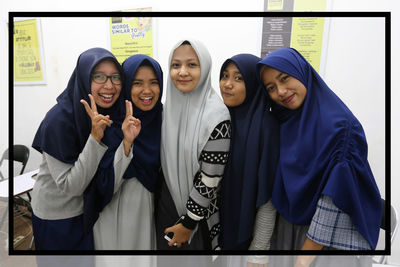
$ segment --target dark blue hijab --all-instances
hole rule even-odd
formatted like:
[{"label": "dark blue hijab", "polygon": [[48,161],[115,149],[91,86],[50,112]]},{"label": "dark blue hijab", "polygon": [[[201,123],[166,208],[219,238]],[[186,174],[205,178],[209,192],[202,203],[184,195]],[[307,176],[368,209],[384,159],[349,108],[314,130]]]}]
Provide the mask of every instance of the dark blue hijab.
[{"label": "dark blue hijab", "polygon": [[143,111],[137,107],[132,102],[133,110],[133,116],[141,120],[141,130],[134,142],[133,151],[133,158],[124,175],[124,178],[129,178],[136,177],[150,192],[154,192],[155,190],[158,179],[158,172],[160,168],[160,149],[161,135],[162,113],[163,107],[161,101],[163,90],[163,72],[158,62],[149,56],[138,54],[139,55],[134,55],[125,60],[122,66],[124,73],[125,80],[123,92],[125,99],[131,100],[131,89],[136,72],[144,64],[150,64],[154,71],[158,80],[160,89],[159,98],[152,110],[147,111]]},{"label": "dark blue hijab", "polygon": [[[160,65],[153,59],[144,55],[134,55],[125,60],[123,64],[123,72],[124,82],[121,94],[122,98],[131,101],[131,90],[133,79],[139,67],[140,67],[146,59],[154,69],[160,85],[160,95],[158,101],[151,111],[143,111],[139,109],[132,103],[133,107],[133,116],[141,120],[141,131],[134,141],[133,150],[132,148],[133,157],[123,176],[124,179],[136,178],[142,183],[145,188],[151,192],[155,191],[160,165],[160,144],[162,113],[162,106],[161,102],[162,92],[162,71]],[[125,115],[120,120],[113,120],[112,126],[105,131],[105,138],[110,141],[105,144],[109,147],[99,166],[95,176],[85,192],[84,200],[84,219],[85,231],[91,231],[101,212],[108,203],[112,200],[115,180],[113,163],[116,150],[123,140],[123,133],[121,129]],[[120,105],[123,109],[123,114],[125,114],[125,103]],[[104,137],[102,141],[104,144]]]},{"label": "dark blue hijab", "polygon": [[[91,75],[96,66],[105,60],[112,60],[122,75],[122,70],[121,66],[113,55],[108,51],[102,48],[92,48],[82,53],[79,58],[75,69],[70,79],[67,87],[57,99],[57,103],[46,115],[39,128],[33,142],[32,146],[40,152],[45,152],[63,162],[72,164],[77,160],[87,141],[91,130],[91,121],[83,105],[79,100],[84,99],[90,104],[88,95],[91,91]],[[121,94],[112,107],[107,109],[97,107],[99,114],[106,115],[110,115],[113,124],[105,129],[104,135],[101,141],[108,147],[100,162],[96,172],[91,182],[86,189],[84,193],[84,230],[89,233],[98,217],[98,214],[106,204],[112,197],[114,185],[114,179],[112,179],[114,174],[113,163],[114,154],[123,137],[121,130],[121,124],[124,117],[123,102],[123,98]]]},{"label": "dark blue hijab", "polygon": [[259,70],[266,65],[288,74],[299,80],[307,89],[307,94],[303,105],[294,112],[282,107],[273,111],[279,118],[284,114],[285,119],[281,121],[280,132],[280,159],[272,195],[272,201],[278,212],[292,224],[303,225],[309,225],[315,212],[318,199],[324,194],[330,196],[333,200],[335,205],[349,215],[356,228],[370,244],[372,248],[376,247],[379,231],[382,212],[381,198],[367,159],[367,144],[364,132],[360,123],[346,106],[329,88],[308,62],[296,50],[289,48],[284,48],[275,51],[266,56],[258,65]]},{"label": "dark blue hijab", "polygon": [[[79,56],[77,64],[71,76],[66,89],[57,97],[57,104],[50,109],[41,123],[33,141],[32,147],[39,151],[40,153],[44,152],[65,163],[73,164],[78,158],[85,145],[91,131],[91,121],[83,105],[79,100],[84,99],[90,104],[90,100],[87,94],[91,93],[91,74],[95,67],[105,59],[113,61],[121,72],[121,66],[110,52],[102,48],[93,48],[84,52]],[[98,109],[99,113],[110,116],[112,120],[117,120],[121,117],[122,111],[121,107],[122,97],[120,97],[111,109]]]},{"label": "dark blue hijab", "polygon": [[270,198],[279,155],[279,124],[269,111],[269,104],[266,97],[263,93],[256,72],[256,65],[261,59],[251,54],[239,54],[225,61],[221,68],[220,75],[221,80],[224,71],[229,63],[234,63],[242,75],[246,89],[246,98],[241,105],[234,107],[228,107],[231,116],[232,128],[232,134],[229,159],[225,169],[222,181],[221,222],[221,231],[220,244],[223,250],[247,250],[251,243],[257,208],[266,203]]}]

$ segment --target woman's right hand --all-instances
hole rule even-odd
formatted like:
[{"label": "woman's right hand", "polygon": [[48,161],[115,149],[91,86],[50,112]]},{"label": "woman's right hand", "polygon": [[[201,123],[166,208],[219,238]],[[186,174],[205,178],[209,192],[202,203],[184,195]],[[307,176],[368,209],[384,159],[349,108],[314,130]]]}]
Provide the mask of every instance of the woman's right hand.
[{"label": "woman's right hand", "polygon": [[90,93],[89,96],[91,103],[91,107],[85,100],[81,99],[80,101],[84,106],[87,113],[91,119],[92,128],[91,130],[91,134],[94,139],[99,143],[100,143],[104,135],[104,131],[106,127],[111,125],[112,121],[109,116],[109,115],[104,116],[104,115],[98,113],[96,104],[94,99],[92,95]]},{"label": "woman's right hand", "polygon": [[121,128],[123,132],[124,136],[123,142],[125,154],[127,156],[129,155],[131,147],[136,137],[137,137],[141,130],[141,121],[133,116],[133,109],[131,101],[125,100],[126,108],[126,115],[123,123]]}]

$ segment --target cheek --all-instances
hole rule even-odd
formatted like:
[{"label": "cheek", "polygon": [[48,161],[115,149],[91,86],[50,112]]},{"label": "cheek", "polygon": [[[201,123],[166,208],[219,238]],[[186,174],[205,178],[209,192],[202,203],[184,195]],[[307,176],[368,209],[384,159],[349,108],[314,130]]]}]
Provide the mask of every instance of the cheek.
[{"label": "cheek", "polygon": [[138,90],[136,88],[132,87],[131,92],[131,98],[133,102],[136,102],[138,99]]},{"label": "cheek", "polygon": [[170,76],[173,81],[176,79],[177,71],[174,69],[170,71]]},{"label": "cheek", "polygon": [[224,88],[224,83],[221,79],[219,83],[220,91],[222,91],[223,86]]},{"label": "cheek", "polygon": [[306,97],[307,92],[306,88],[302,85],[298,90],[300,95],[301,95],[302,99],[302,101],[304,101]]},{"label": "cheek", "polygon": [[119,96],[121,92],[122,86],[118,85],[120,86],[116,86],[116,95]]},{"label": "cheek", "polygon": [[272,93],[268,92],[269,97],[275,102],[277,102],[278,98],[277,93],[273,92],[275,93]]},{"label": "cheek", "polygon": [[240,104],[244,102],[246,98],[246,90],[243,86],[243,88],[241,88],[240,95]]},{"label": "cheek", "polygon": [[91,92],[89,92],[93,95],[98,93],[97,92],[99,91],[98,85],[96,83],[92,82],[91,83]]},{"label": "cheek", "polygon": [[154,95],[156,100],[158,100],[160,95],[160,89],[157,85],[157,87],[153,89]]}]

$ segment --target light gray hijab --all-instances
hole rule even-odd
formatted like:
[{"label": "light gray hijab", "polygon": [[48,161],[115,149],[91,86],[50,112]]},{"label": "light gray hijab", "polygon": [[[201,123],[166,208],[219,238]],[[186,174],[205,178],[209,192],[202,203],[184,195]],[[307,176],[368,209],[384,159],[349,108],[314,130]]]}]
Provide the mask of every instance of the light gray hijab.
[{"label": "light gray hijab", "polygon": [[198,40],[187,39],[179,42],[174,46],[170,54],[168,63],[170,67],[174,51],[185,41],[189,42],[195,51],[200,61],[201,75],[199,82],[196,87],[192,92],[184,93],[178,90],[173,83],[169,74],[166,89],[166,101],[164,106],[162,127],[161,144],[161,163],[166,183],[173,199],[179,215],[186,214],[186,203],[189,199],[189,195],[193,187],[193,180],[196,173],[200,169],[199,160],[200,154],[214,129],[219,123],[226,120],[230,120],[229,112],[221,99],[216,93],[212,87],[211,82],[211,70],[212,62],[210,54],[204,45]]}]

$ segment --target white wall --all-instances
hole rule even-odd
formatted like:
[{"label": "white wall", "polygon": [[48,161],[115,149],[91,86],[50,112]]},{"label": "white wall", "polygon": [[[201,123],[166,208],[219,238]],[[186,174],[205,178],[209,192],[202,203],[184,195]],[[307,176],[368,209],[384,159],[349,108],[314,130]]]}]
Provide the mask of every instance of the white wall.
[{"label": "white wall", "polygon": [[[331,18],[325,73],[324,77],[328,85],[340,96],[362,123],[369,143],[369,161],[383,197],[385,184],[384,109],[384,76],[385,72],[384,57],[384,22],[382,18]],[[76,63],[77,57],[82,51],[95,46],[109,48],[107,18],[42,18],[41,22],[48,84],[44,86],[19,86],[14,88],[14,142],[30,146],[39,124],[50,107],[55,104],[55,99],[64,89]],[[155,55],[167,75],[167,61],[170,49],[178,40],[187,37],[194,37],[204,41],[213,57],[213,87],[218,90],[218,75],[220,66],[225,59],[237,53],[245,52],[259,55],[261,38],[261,18],[157,18],[156,23],[156,32]],[[207,0],[193,2],[173,0],[165,1],[135,1],[135,5],[127,6],[126,1],[97,1],[93,3],[74,0],[61,3],[54,1],[25,1],[2,1],[0,24],[0,41],[2,48],[0,54],[0,80],[4,89],[8,87],[8,47],[3,45],[8,43],[8,33],[5,25],[8,11],[55,11],[70,10],[111,11],[141,7],[153,7],[153,11],[262,11],[263,0],[252,1],[226,0],[215,1]],[[399,99],[399,82],[396,78],[400,72],[399,53],[395,48],[400,46],[399,33],[400,19],[400,7],[397,0],[333,0],[332,11],[392,11],[392,137],[400,135],[399,123],[400,106]],[[0,105],[1,109],[0,152],[8,146],[8,128],[6,123],[8,114],[8,90],[1,89]],[[398,163],[400,156],[398,139],[392,138],[392,188],[399,188],[399,181],[395,179],[400,173]],[[31,156],[26,171],[37,168],[41,155],[31,148]],[[400,237],[392,247],[392,254],[390,262],[400,264]],[[400,211],[400,196],[392,190],[392,202]]]}]

